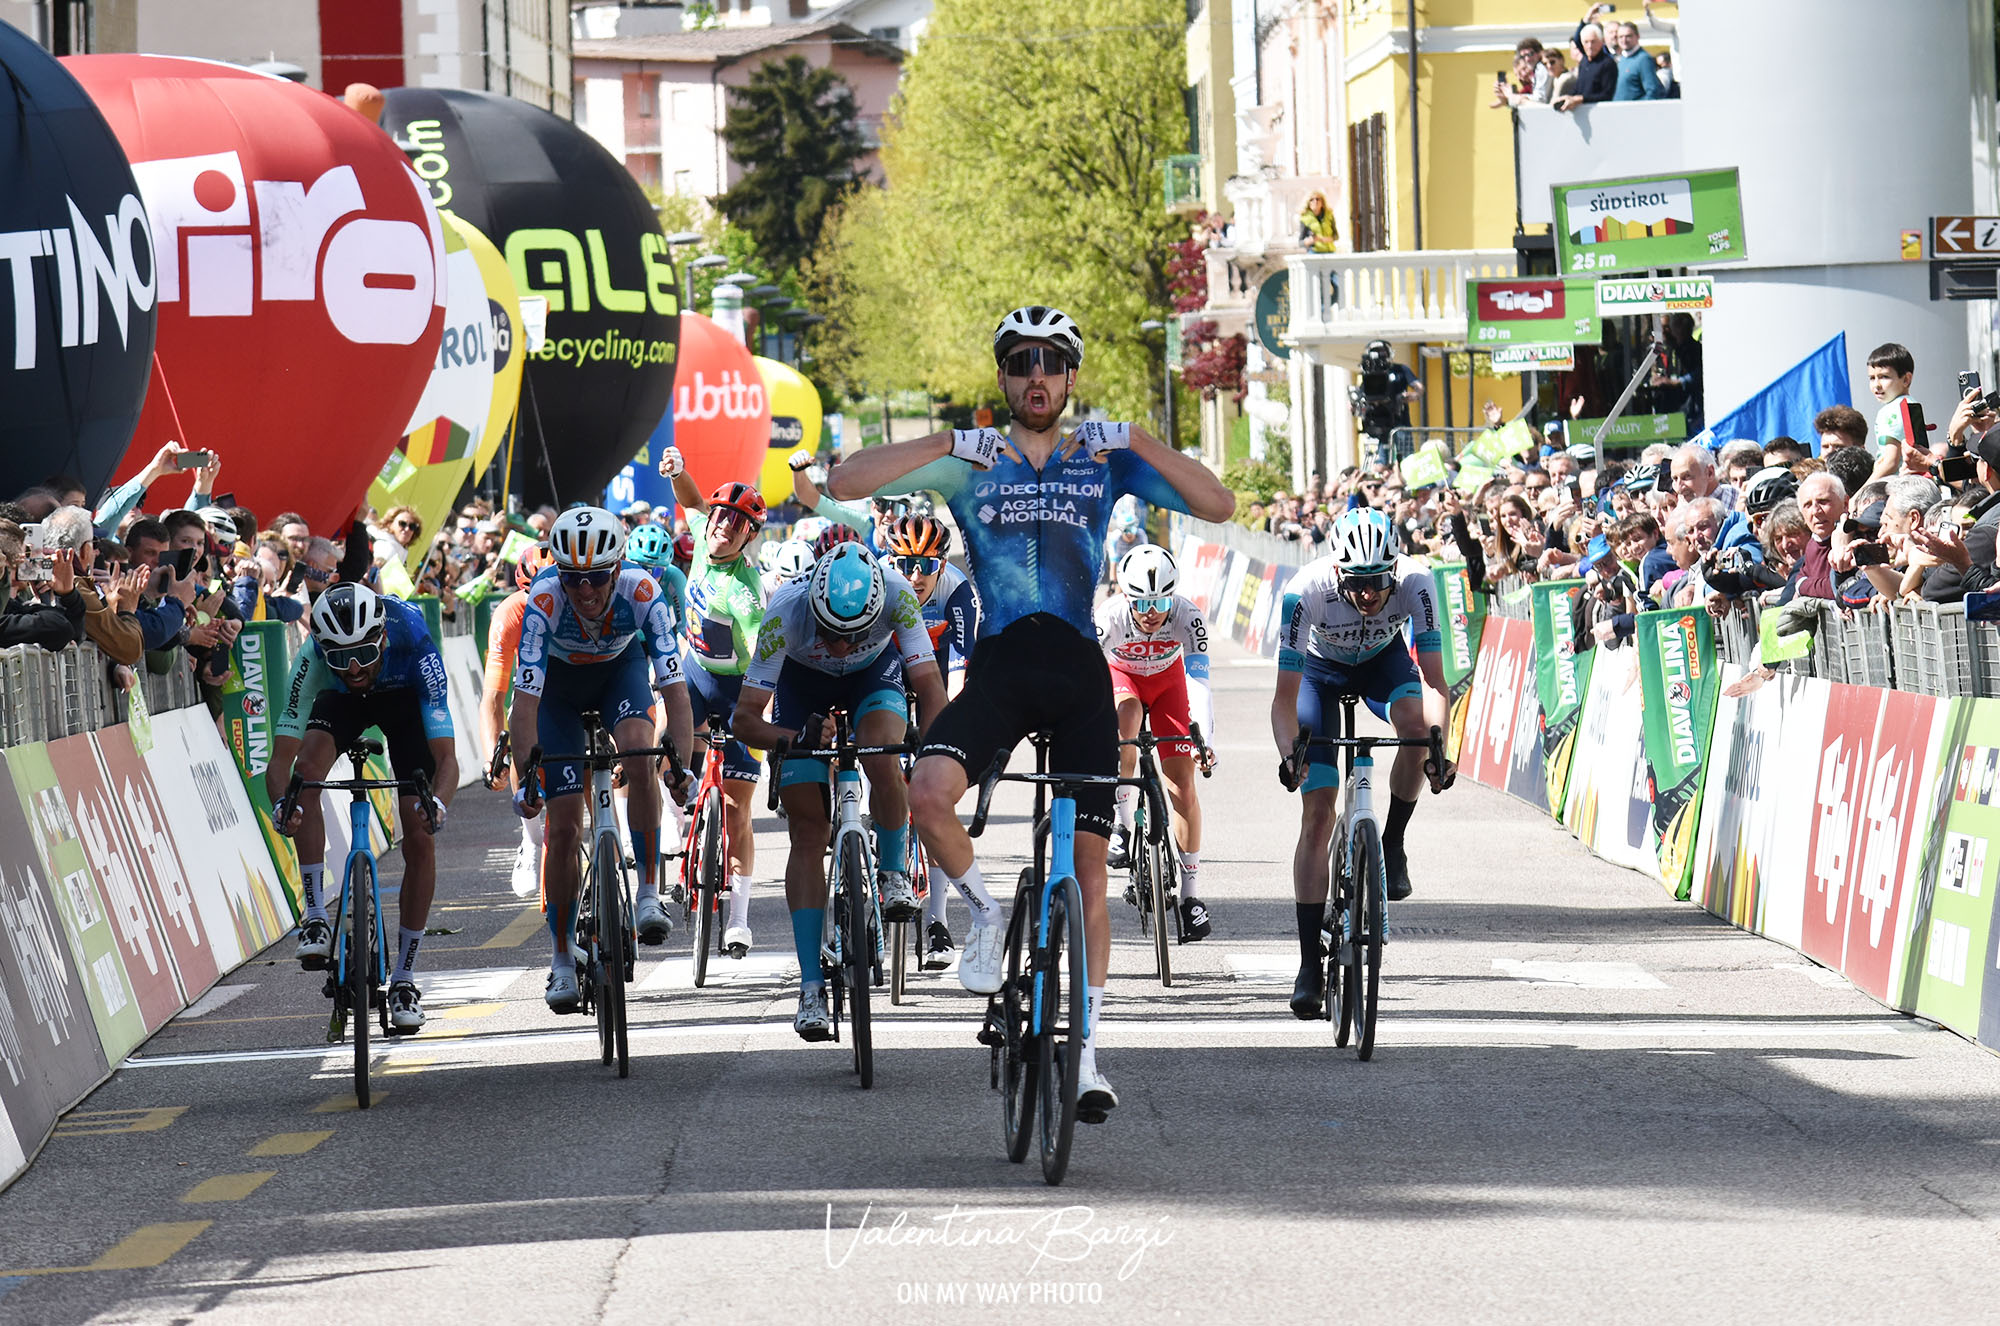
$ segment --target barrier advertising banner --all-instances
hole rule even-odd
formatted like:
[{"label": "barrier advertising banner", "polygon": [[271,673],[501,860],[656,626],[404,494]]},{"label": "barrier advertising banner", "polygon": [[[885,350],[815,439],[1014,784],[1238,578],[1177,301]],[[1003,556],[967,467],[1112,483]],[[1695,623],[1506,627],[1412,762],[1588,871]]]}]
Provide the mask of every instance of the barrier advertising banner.
[{"label": "barrier advertising banner", "polygon": [[1479,660],[1468,699],[1463,741],[1458,759],[1462,772],[1484,785],[1505,790],[1517,709],[1527,682],[1529,659],[1527,622],[1489,616],[1484,622]]},{"label": "barrier advertising banner", "polygon": [[281,692],[289,675],[288,644],[283,622],[247,622],[232,648],[234,673],[221,698],[223,730],[270,856],[279,869],[294,918],[298,913],[301,887],[295,845],[274,830],[272,808],[264,780],[271,754],[277,718],[285,699]]},{"label": "barrier advertising banner", "polygon": [[1702,783],[1719,689],[1711,620],[1705,608],[1662,610],[1638,614],[1635,626],[1644,701],[1644,744],[1661,883],[1677,898],[1688,898]]},{"label": "barrier advertising banner", "polygon": [[191,1002],[213,985],[221,973],[214,947],[196,904],[194,892],[167,823],[167,812],[128,727],[122,725],[98,731],[94,738],[117,815],[132,846],[140,887],[145,891],[171,953],[185,998]]},{"label": "barrier advertising banner", "polygon": [[1485,596],[1475,591],[1463,562],[1434,565],[1433,573],[1442,619],[1442,662],[1450,703],[1451,720],[1447,737],[1447,756],[1456,760],[1462,744],[1469,699],[1486,613]]},{"label": "barrier advertising banner", "polygon": [[1928,846],[1918,876],[1919,888],[1911,914],[1903,990],[1914,988],[1914,998],[1906,1001],[1915,1011],[1971,1038],[1981,1035],[1981,991],[1986,984],[1996,870],[2000,870],[2000,854],[1989,846],[2000,833],[2000,703],[1988,700],[1945,701],[1947,739],[1942,743],[1944,819]]},{"label": "barrier advertising banner", "polygon": [[139,880],[140,870],[98,763],[96,748],[90,735],[77,735],[49,743],[46,748],[73,832],[96,881],[116,943],[116,951],[137,1004],[145,1033],[149,1035],[181,1010],[186,1001],[173,968],[167,943]]},{"label": "barrier advertising banner", "polygon": [[55,907],[50,878],[42,864],[25,797],[18,794],[5,761],[0,761],[0,1117],[0,1186],[13,1178],[29,1154],[37,1149],[58,1115],[106,1075],[107,1064],[76,963]]},{"label": "barrier advertising banner", "polygon": [[1564,794],[1595,650],[1578,655],[1571,647],[1571,615],[1584,581],[1577,579],[1537,583],[1530,588],[1536,671],[1536,693],[1540,708],[1542,758],[1546,787],[1544,804],[1560,818],[1564,803]]},{"label": "barrier advertising banner", "polygon": [[1657,865],[1643,752],[1643,706],[1636,649],[1603,650],[1592,669],[1565,793],[1563,821],[1591,851],[1613,863],[1654,875]]},{"label": "barrier advertising banner", "polygon": [[1817,811],[1816,781],[1807,773],[1818,769],[1830,684],[1782,672],[1759,683],[1740,666],[1724,665],[1708,757],[1692,877],[1692,897],[1708,911],[1745,929],[1800,950],[1810,861],[1809,826]]},{"label": "barrier advertising banner", "polygon": [[119,937],[112,924],[105,898],[91,869],[45,747],[37,744],[10,748],[3,752],[15,793],[28,818],[35,856],[45,873],[81,979],[82,987],[107,1060],[116,1063],[148,1033],[119,951]]},{"label": "barrier advertising banner", "polygon": [[440,652],[447,674],[449,710],[453,719],[459,771],[457,787],[464,788],[477,780],[486,763],[487,752],[481,750],[481,728],[479,720],[479,704],[483,681],[483,656],[469,636],[453,636],[440,641]]}]

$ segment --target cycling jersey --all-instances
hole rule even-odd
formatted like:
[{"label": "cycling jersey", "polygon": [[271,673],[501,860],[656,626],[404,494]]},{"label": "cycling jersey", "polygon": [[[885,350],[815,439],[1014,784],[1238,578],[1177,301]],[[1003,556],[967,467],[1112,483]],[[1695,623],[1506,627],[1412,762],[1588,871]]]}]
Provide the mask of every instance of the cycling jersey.
[{"label": "cycling jersey", "polygon": [[511,686],[516,664],[523,620],[527,604],[527,592],[523,590],[509,595],[495,610],[490,622],[484,672],[484,694],[503,691]]},{"label": "cycling jersey", "polygon": [[1308,657],[1349,665],[1374,657],[1399,640],[1408,626],[1418,652],[1438,653],[1442,647],[1433,576],[1424,564],[1407,556],[1396,560],[1394,587],[1380,612],[1364,617],[1338,588],[1339,568],[1330,555],[1303,566],[1285,586],[1282,602],[1279,666],[1284,671],[1301,672]]},{"label": "cycling jersey", "polygon": [[659,584],[642,569],[623,565],[610,586],[604,610],[595,621],[585,621],[560,583],[560,572],[552,567],[538,574],[527,590],[514,683],[520,693],[541,697],[552,661],[580,667],[617,659],[635,639],[643,637],[656,685],[666,685],[683,679],[668,604]]},{"label": "cycling jersey", "polygon": [[[425,738],[452,738],[455,730],[448,706],[448,689],[446,669],[421,610],[398,599],[387,596],[381,600],[385,618],[382,662],[372,685],[363,694],[374,696],[400,692],[408,693],[420,713]],[[338,694],[352,693],[340,676],[327,665],[318,640],[309,639],[295,661],[286,689],[286,702],[276,724],[276,735],[298,738],[304,734],[317,698],[323,690]]]},{"label": "cycling jersey", "polygon": [[1186,502],[1158,471],[1127,449],[1112,450],[1102,463],[1082,449],[1062,460],[1066,438],[1039,472],[1013,445],[1003,448],[993,469],[986,471],[951,455],[920,467],[883,490],[896,495],[931,489],[945,498],[964,537],[968,564],[981,599],[980,639],[998,633],[1016,621],[1039,612],[1055,615],[1087,637],[1094,633],[1092,610],[1113,503],[1131,493],[1154,505],[1185,514]]},{"label": "cycling jersey", "polygon": [[1136,677],[1149,677],[1184,668],[1190,700],[1205,734],[1213,734],[1213,708],[1209,682],[1208,630],[1199,609],[1185,597],[1175,596],[1165,622],[1156,633],[1141,633],[1123,594],[1114,594],[1099,606],[1096,616],[1097,636],[1117,684],[1121,673]]},{"label": "cycling jersey", "polygon": [[855,649],[838,658],[827,651],[812,611],[810,580],[788,582],[775,596],[759,627],[757,654],[745,676],[745,684],[774,690],[786,659],[834,677],[859,672],[873,664],[893,641],[906,668],[935,659],[930,636],[923,626],[915,592],[899,573],[884,569],[887,599],[880,615]]},{"label": "cycling jersey", "polygon": [[948,657],[947,670],[950,674],[962,673],[967,666],[974,642],[979,637],[980,603],[975,589],[962,571],[947,561],[941,568],[932,595],[922,606],[922,618],[937,655],[942,661]]},{"label": "cycling jersey", "polygon": [[749,557],[741,555],[726,564],[710,562],[706,534],[707,515],[687,508],[686,515],[696,548],[686,589],[685,633],[691,658],[704,669],[717,675],[742,675],[755,654],[758,625],[764,617],[762,587],[758,569]]}]

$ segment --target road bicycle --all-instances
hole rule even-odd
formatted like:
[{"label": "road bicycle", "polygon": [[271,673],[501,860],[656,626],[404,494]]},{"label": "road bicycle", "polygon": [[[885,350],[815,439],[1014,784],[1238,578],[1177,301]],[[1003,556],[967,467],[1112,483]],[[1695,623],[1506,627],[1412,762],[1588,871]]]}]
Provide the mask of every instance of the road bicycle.
[{"label": "road bicycle", "polygon": [[[836,1042],[843,1019],[848,1023],[855,1070],[865,1090],[874,1082],[870,987],[884,982],[882,961],[884,938],[872,837],[863,820],[860,757],[882,754],[906,755],[911,749],[910,742],[876,746],[856,745],[851,716],[837,709],[828,715],[836,725],[835,741],[826,748],[791,746],[772,752],[778,774],[788,759],[830,760],[833,771],[833,831],[830,846],[820,960]],[[773,777],[770,801],[777,803],[779,778]]]},{"label": "road bicycle", "polygon": [[[692,964],[693,986],[704,987],[710,954],[723,952],[723,896],[726,892],[730,846],[723,781],[724,748],[731,738],[723,717],[710,713],[707,722],[707,755],[694,801],[687,817],[686,837],[681,857],[681,876],[672,896],[684,905],[693,935]],[[748,950],[730,951],[730,956],[742,958]]]},{"label": "road bicycle", "polygon": [[595,709],[580,713],[586,736],[586,752],[571,754],[548,753],[535,746],[529,754],[523,779],[536,777],[541,764],[576,762],[590,769],[590,817],[585,848],[580,851],[582,869],[571,948],[577,962],[582,1009],[595,1014],[602,1065],[616,1065],[619,1078],[629,1077],[630,1060],[625,986],[633,979],[637,949],[629,861],[620,840],[614,794],[614,770],[625,759],[664,757],[679,781],[681,762],[670,740],[663,745],[621,751],[615,748]]},{"label": "road bicycle", "polygon": [[[1044,1180],[1058,1186],[1066,1175],[1076,1122],[1102,1123],[1103,1114],[1080,1115],[1076,1067],[1088,1029],[1088,984],[1082,895],[1075,872],[1076,794],[1082,787],[1131,785],[1146,789],[1143,779],[1048,772],[1049,733],[1035,733],[1036,772],[1006,774],[1006,751],[997,758],[982,783],[970,834],[982,835],[995,789],[1002,780],[1034,784],[1037,831],[1033,864],[1022,871],[1006,937],[1006,973],[1000,990],[991,997],[978,1040],[990,1048],[991,1085],[1002,1093],[1003,1142],[1010,1162],[1021,1163],[1038,1135]],[[1157,799],[1149,807],[1156,816],[1165,813]]]},{"label": "road bicycle", "polygon": [[[1144,724],[1136,738],[1122,739],[1120,745],[1139,748],[1137,775],[1146,794],[1133,811],[1133,826],[1128,840],[1129,874],[1123,898],[1138,910],[1141,933],[1153,941],[1157,976],[1164,988],[1173,986],[1167,924],[1172,924],[1175,944],[1188,942],[1179,908],[1180,860],[1170,815],[1156,813],[1150,808],[1167,804],[1155,751],[1159,741]],[[1198,723],[1190,725],[1190,735],[1197,749],[1206,749]],[[1203,767],[1204,778],[1211,772]]]},{"label": "road bicycle", "polygon": [[354,771],[349,779],[306,780],[295,771],[274,812],[276,824],[288,823],[303,791],[335,790],[349,792],[350,844],[332,923],[334,947],[323,992],[333,1000],[326,1043],[339,1044],[352,1024],[356,1107],[367,1110],[372,1100],[369,1079],[371,1011],[384,1035],[406,1035],[390,1026],[384,990],[389,977],[387,936],[382,919],[377,861],[369,842],[375,809],[368,793],[375,790],[406,791],[415,797],[428,831],[436,833],[437,824],[428,777],[421,771],[406,779],[369,778],[365,762],[385,749],[379,741],[357,737],[343,754]]},{"label": "road bicycle", "polygon": [[[888,950],[891,955],[889,986],[891,1005],[901,1005],[906,993],[909,973],[913,968],[921,971],[926,954],[926,939],[924,922],[929,894],[929,860],[918,835],[912,829],[908,839],[910,846],[909,876],[920,910],[917,920],[897,920],[888,923]],[[914,766],[916,745],[916,728],[911,726],[906,741],[911,750],[900,761],[906,783]],[[916,713],[914,694],[908,694],[909,713]]]},{"label": "road bicycle", "polygon": [[1343,805],[1330,846],[1330,884],[1321,938],[1326,967],[1325,1019],[1337,1021],[1335,1045],[1344,1049],[1352,1040],[1362,1061],[1371,1059],[1375,1040],[1382,953],[1387,934],[1385,864],[1372,793],[1375,747],[1418,747],[1427,749],[1426,773],[1445,768],[1442,729],[1433,726],[1427,738],[1357,736],[1354,730],[1357,695],[1341,695],[1340,736],[1320,738],[1301,725],[1289,757],[1280,767],[1280,778],[1288,790],[1297,790],[1305,775],[1308,752],[1315,747],[1337,750],[1343,763],[1341,775]]}]

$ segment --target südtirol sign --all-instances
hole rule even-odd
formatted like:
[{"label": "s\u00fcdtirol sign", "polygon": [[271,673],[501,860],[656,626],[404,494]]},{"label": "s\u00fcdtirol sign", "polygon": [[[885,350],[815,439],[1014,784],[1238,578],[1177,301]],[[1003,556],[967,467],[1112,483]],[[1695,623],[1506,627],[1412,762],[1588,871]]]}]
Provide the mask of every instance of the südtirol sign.
[{"label": "s\u00fcdtirol sign", "polygon": [[1559,269],[1564,275],[1706,265],[1747,260],[1737,170],[1673,173],[1551,186]]}]

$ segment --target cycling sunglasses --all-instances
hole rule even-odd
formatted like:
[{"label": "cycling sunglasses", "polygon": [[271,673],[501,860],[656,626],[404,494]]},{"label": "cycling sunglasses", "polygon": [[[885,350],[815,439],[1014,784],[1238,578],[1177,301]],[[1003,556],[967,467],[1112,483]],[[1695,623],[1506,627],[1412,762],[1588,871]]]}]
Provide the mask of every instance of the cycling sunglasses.
[{"label": "cycling sunglasses", "polygon": [[1169,612],[1173,605],[1173,595],[1161,595],[1146,597],[1136,597],[1129,600],[1132,611],[1145,614],[1163,614]]},{"label": "cycling sunglasses", "polygon": [[895,558],[893,564],[898,571],[905,576],[931,576],[938,573],[943,563],[943,559],[935,556],[900,556]]},{"label": "cycling sunglasses", "polygon": [[1070,364],[1066,356],[1054,347],[1037,345],[1018,349],[1008,354],[1002,361],[1005,372],[1011,377],[1026,378],[1038,367],[1049,377],[1061,376],[1069,370]]},{"label": "cycling sunglasses", "polygon": [[563,571],[559,573],[559,581],[564,588],[584,587],[601,588],[610,582],[614,574],[613,570],[608,568],[594,571]]},{"label": "cycling sunglasses", "polygon": [[354,667],[366,668],[376,663],[382,657],[382,641],[374,640],[348,646],[322,647],[323,655],[329,667],[337,673],[344,673]]}]

